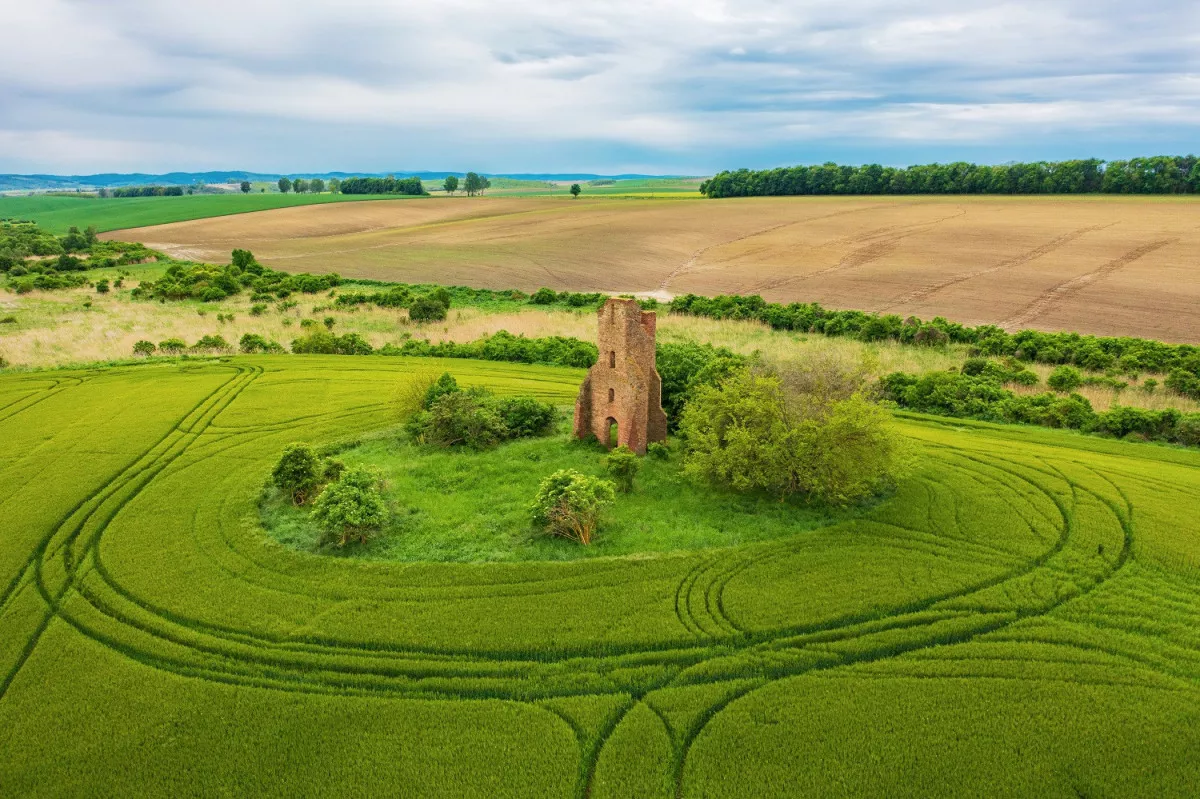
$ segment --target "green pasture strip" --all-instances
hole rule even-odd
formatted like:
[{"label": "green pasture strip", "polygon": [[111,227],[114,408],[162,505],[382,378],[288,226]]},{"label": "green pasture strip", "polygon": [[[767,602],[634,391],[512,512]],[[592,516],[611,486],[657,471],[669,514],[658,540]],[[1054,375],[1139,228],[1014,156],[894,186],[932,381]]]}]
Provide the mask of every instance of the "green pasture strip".
[{"label": "green pasture strip", "polygon": [[[391,400],[407,385],[448,369],[461,383],[570,403],[582,371],[466,360],[292,355],[162,363],[143,368],[0,375],[0,555],[19,578],[0,612],[0,784],[15,794],[272,795],[387,792],[408,796],[789,796],[797,793],[952,796],[1038,793],[1185,796],[1200,777],[1200,624],[1199,455],[1167,447],[1089,438],[1067,432],[903,415],[896,422],[918,451],[914,471],[876,506],[820,524],[798,512],[795,532],[783,531],[786,508],[720,515],[679,485],[678,527],[707,524],[737,538],[726,546],[669,552],[631,552],[618,557],[490,563],[397,562],[295,551],[272,540],[258,522],[263,483],[284,445],[304,440],[391,468],[396,499],[455,517],[455,504],[470,501],[484,519],[458,518],[488,535],[487,485],[496,485],[494,523],[501,524],[533,471],[557,465],[559,438],[489,452],[431,457],[384,444],[398,423]],[[645,490],[669,491],[671,473],[647,464]],[[768,541],[737,528],[762,520],[781,526]],[[47,509],[35,509],[37,490],[58,482]]]},{"label": "green pasture strip", "polygon": [[35,221],[43,228],[57,234],[65,234],[71,225],[82,229],[92,225],[101,232],[306,205],[346,202],[411,199],[392,195],[367,195],[253,193],[249,194],[195,195],[176,197],[100,198],[79,198],[59,196],[0,197],[0,218],[25,219]]}]

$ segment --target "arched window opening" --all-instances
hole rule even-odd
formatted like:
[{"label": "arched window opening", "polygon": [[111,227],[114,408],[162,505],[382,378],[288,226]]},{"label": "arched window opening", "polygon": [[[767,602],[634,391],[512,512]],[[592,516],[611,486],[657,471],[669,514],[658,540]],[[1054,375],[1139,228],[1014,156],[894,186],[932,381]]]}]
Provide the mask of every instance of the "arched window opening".
[{"label": "arched window opening", "polygon": [[611,403],[615,401],[615,389],[609,387],[608,394],[608,401]]},{"label": "arched window opening", "polygon": [[610,368],[615,368],[616,362],[616,355],[615,351],[610,351],[609,360],[609,364]]},{"label": "arched window opening", "polygon": [[606,444],[609,449],[617,448],[618,444],[618,423],[614,418],[610,417],[607,420],[608,433],[606,437]]}]

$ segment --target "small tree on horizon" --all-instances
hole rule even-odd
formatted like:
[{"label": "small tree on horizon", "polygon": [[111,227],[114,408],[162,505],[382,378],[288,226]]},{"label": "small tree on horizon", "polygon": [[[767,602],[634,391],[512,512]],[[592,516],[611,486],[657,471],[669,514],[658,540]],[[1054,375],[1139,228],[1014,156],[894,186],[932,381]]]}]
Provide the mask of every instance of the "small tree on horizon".
[{"label": "small tree on horizon", "polygon": [[443,187],[447,194],[452,195],[457,191],[459,183],[458,177],[454,175],[449,175],[444,180]]},{"label": "small tree on horizon", "polygon": [[323,179],[317,178],[313,178],[309,183],[309,191],[312,193],[323,193],[326,187]]},{"label": "small tree on horizon", "polygon": [[576,183],[572,183],[569,190],[573,198],[577,199],[582,190],[580,184]]},{"label": "small tree on horizon", "polygon": [[240,182],[240,188],[241,192],[245,194],[251,192],[251,185],[248,180],[244,180]]},{"label": "small tree on horizon", "polygon": [[469,197],[474,196],[482,191],[481,186],[482,181],[479,175],[474,172],[467,172],[464,181],[464,189]]},{"label": "small tree on horizon", "polygon": [[291,190],[292,186],[291,180],[284,176],[281,176],[278,181],[278,187],[280,192],[286,194]]}]

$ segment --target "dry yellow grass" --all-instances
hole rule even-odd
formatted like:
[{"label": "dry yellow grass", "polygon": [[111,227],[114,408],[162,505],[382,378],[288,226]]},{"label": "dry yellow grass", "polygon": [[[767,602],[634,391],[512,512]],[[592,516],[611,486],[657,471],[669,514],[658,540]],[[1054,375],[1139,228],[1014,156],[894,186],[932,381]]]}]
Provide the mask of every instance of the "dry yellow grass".
[{"label": "dry yellow grass", "polygon": [[[525,307],[499,313],[472,307],[452,309],[446,322],[420,325],[409,322],[405,312],[366,306],[347,311],[324,307],[330,301],[324,296],[304,297],[298,306],[281,313],[273,306],[264,316],[250,316],[250,301],[241,296],[218,304],[133,302],[127,290],[99,295],[87,289],[21,295],[0,294],[0,317],[15,316],[18,324],[0,324],[0,355],[17,366],[53,366],[130,358],[135,341],[145,339],[157,343],[176,336],[189,344],[208,334],[218,334],[234,345],[244,333],[257,333],[286,346],[313,326],[323,327],[325,317],[333,317],[335,333],[359,333],[377,348],[389,343],[398,345],[410,337],[428,340],[466,342],[501,331],[532,337],[558,335],[593,340],[597,329],[593,312]],[[939,350],[902,346],[893,342],[863,343],[853,339],[774,331],[758,322],[707,319],[660,314],[659,341],[703,341],[775,362],[800,361],[830,357],[862,366],[876,377],[895,371],[918,373],[960,367],[968,352],[964,345]],[[1151,394],[1132,386],[1120,393],[1097,385],[1080,389],[1099,411],[1116,404],[1152,408],[1174,408],[1187,412],[1200,412],[1200,403],[1159,390]],[[1014,389],[1022,393],[1042,392],[1052,367],[1034,364],[1029,367],[1039,374],[1039,387]],[[217,316],[231,314],[234,320],[221,323]]]},{"label": "dry yellow grass", "polygon": [[291,271],[335,271],[350,276],[530,290],[545,285],[560,289],[658,293],[759,293],[773,301],[819,301],[830,307],[946,316],[963,322],[1146,337],[1182,342],[1200,342],[1200,284],[1194,265],[1200,260],[1200,205],[1193,198],[1089,197],[928,197],[685,199],[440,198],[426,201],[350,203],[292,208],[114,232],[110,237],[139,240],[182,257],[224,262],[233,247],[249,247],[266,264]]}]

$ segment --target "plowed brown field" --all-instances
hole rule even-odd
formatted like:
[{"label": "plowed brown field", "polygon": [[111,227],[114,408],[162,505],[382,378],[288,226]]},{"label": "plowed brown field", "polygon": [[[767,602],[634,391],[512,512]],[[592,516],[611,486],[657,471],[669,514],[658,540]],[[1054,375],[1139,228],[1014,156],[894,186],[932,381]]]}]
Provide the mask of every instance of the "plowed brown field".
[{"label": "plowed brown field", "polygon": [[1068,198],[916,197],[699,199],[580,199],[496,197],[335,204],[292,208],[113,232],[106,237],[140,241],[180,257],[226,262],[233,247],[248,247],[267,265],[291,271],[336,271],[346,276],[532,290],[544,285],[559,289],[670,294],[759,293],[771,301],[818,301],[830,307],[946,317],[965,322],[1149,337],[1182,342],[1200,342],[1200,203],[1188,198],[1072,197]]}]

